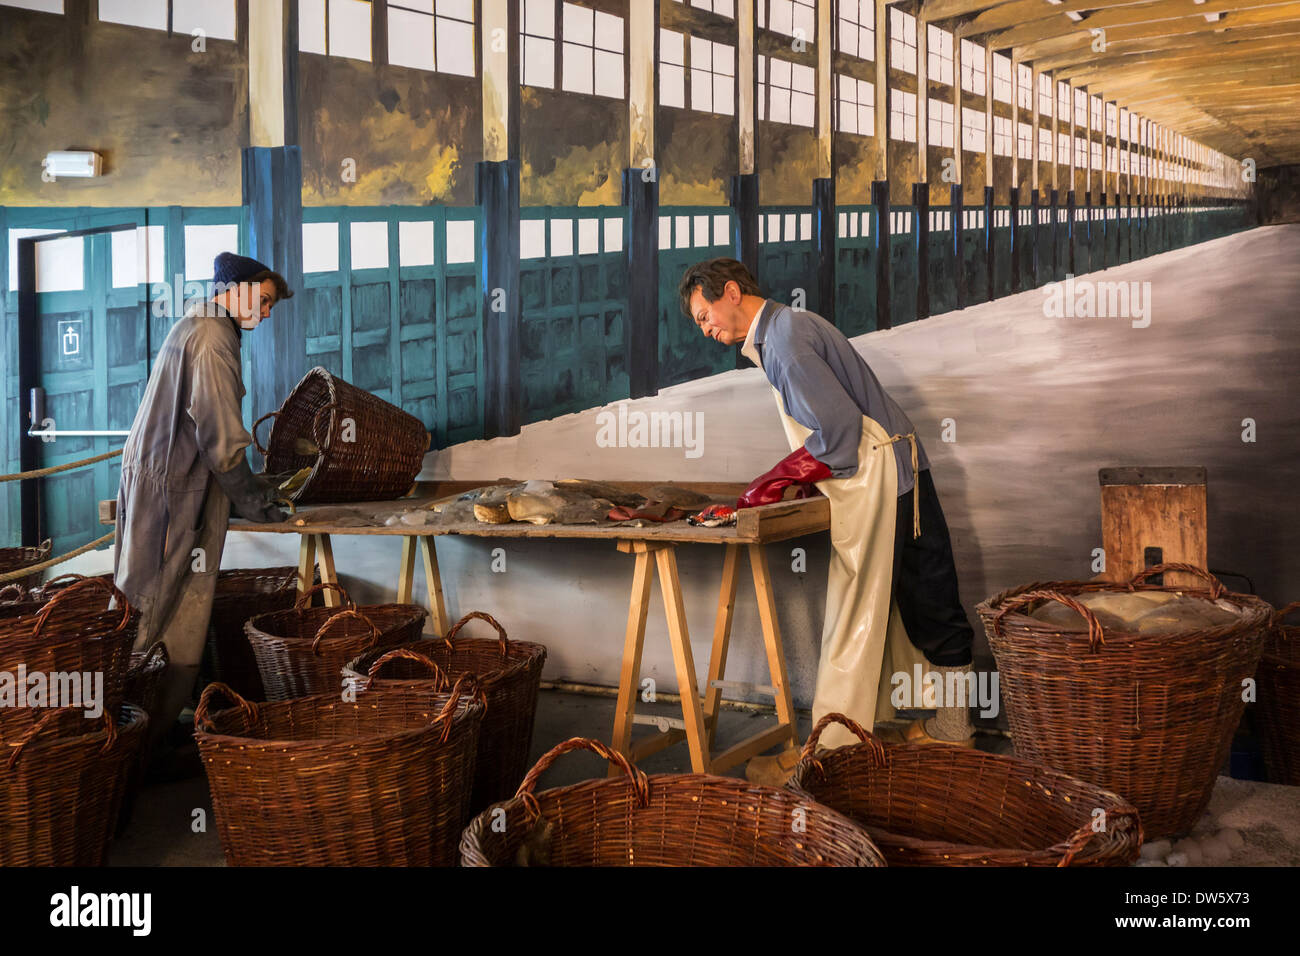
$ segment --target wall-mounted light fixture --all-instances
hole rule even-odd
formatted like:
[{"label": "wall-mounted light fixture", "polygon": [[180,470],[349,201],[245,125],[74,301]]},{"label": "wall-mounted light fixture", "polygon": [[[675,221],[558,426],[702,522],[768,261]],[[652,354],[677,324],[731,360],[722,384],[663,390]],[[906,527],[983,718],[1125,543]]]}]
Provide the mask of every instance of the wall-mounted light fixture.
[{"label": "wall-mounted light fixture", "polygon": [[66,178],[90,178],[102,175],[102,158],[98,153],[91,151],[51,151],[45,158],[42,164],[46,172],[46,177],[51,179]]}]

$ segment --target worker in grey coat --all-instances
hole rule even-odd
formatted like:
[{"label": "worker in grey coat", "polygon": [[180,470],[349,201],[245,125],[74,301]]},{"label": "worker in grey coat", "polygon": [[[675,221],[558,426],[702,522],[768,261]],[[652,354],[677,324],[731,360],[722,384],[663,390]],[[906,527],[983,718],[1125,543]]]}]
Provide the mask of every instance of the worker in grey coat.
[{"label": "worker in grey coat", "polygon": [[244,451],[252,439],[242,422],[241,336],[267,317],[275,303],[292,295],[283,278],[255,260],[225,252],[215,259],[212,298],[192,303],[164,340],[123,450],[117,508],[114,583],[141,614],[136,649],[145,649],[160,641],[165,642],[171,664],[161,698],[159,719],[151,734],[155,742],[169,730],[193,691],[203,651],[230,513],[255,522],[282,521],[288,516],[270,501],[270,488],[253,475]]}]

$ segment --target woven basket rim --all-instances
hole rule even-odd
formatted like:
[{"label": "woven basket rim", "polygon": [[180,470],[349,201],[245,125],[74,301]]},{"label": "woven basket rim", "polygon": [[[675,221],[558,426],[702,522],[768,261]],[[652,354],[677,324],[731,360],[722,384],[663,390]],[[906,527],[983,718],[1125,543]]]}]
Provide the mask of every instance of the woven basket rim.
[{"label": "woven basket rim", "polygon": [[[1072,787],[1084,793],[1108,812],[1131,812],[1140,819],[1137,808],[1129,801],[1115,792],[1057,769],[1029,762],[1017,757],[974,750],[961,750],[936,754],[929,744],[891,744],[884,747],[887,757],[900,753],[923,758],[936,758],[935,763],[951,763],[954,759],[981,764],[1005,763],[1018,774],[1029,774],[1046,783]],[[1060,856],[1054,850],[1059,844],[1023,849],[1009,847],[959,843],[951,841],[909,836],[900,832],[859,822],[879,845],[905,846],[937,853],[947,849],[958,855],[975,854],[997,859],[1023,859],[1029,857]],[[786,787],[812,801],[820,800],[805,784],[814,769],[813,760],[799,760]],[[829,760],[841,763],[875,753],[872,744],[865,742],[857,742],[837,748],[819,758],[824,763]],[[1088,853],[1086,847],[1075,859],[1086,859],[1103,854],[1098,850]],[[1050,798],[1039,797],[1045,804],[1065,805]],[[1109,830],[1106,835],[1113,838],[1115,834]],[[875,769],[887,770],[889,765]],[[1075,830],[1062,836],[1068,838]]]},{"label": "woven basket rim", "polygon": [[[511,639],[503,666],[484,673],[474,673],[485,690],[502,682],[513,679],[528,672],[536,666],[544,666],[547,650],[546,646],[538,643],[519,641]],[[420,651],[428,645],[435,645],[446,650],[446,643],[442,637],[433,637],[391,647],[375,648],[366,651],[349,660],[342,668],[342,677],[353,680],[368,681],[368,666],[360,664],[365,658],[372,657],[376,660],[385,653],[402,649]],[[390,678],[379,677],[374,679],[376,686],[409,683],[425,683],[433,681],[433,676],[426,677]],[[461,646],[488,645],[499,648],[499,640],[491,638],[467,638],[454,641],[452,653]]]},{"label": "woven basket rim", "polygon": [[[37,737],[24,748],[26,752],[38,752],[53,748],[68,746],[82,746],[88,743],[107,739],[108,731],[99,720],[87,720],[88,729],[85,733],[50,736],[42,735]],[[148,719],[148,714],[142,707],[132,702],[123,701],[115,712],[117,724],[115,731],[119,738],[124,734],[136,732]],[[4,752],[7,758],[8,745],[15,745],[17,740],[0,738],[0,747],[4,747]],[[6,771],[6,760],[0,760],[0,774]],[[131,716],[129,722],[124,723],[119,719],[123,714]]]},{"label": "woven basket rim", "polygon": [[[346,749],[358,742],[375,742],[382,741],[401,742],[437,730],[434,723],[437,708],[430,706],[431,718],[429,724],[404,730],[339,737],[319,737],[296,739],[246,736],[202,730],[196,726],[194,731],[195,739],[211,744],[231,744],[246,750],[289,752],[296,749],[318,749],[334,744]],[[260,710],[266,707],[277,707],[287,709],[308,704],[344,703],[336,693],[278,701],[252,702]],[[452,720],[453,727],[473,718],[474,712],[486,710],[481,702],[470,696],[458,701]],[[240,709],[237,705],[210,714],[209,718],[213,720]],[[379,688],[366,694],[383,693],[385,688]],[[403,694],[401,690],[387,689],[390,694]]]},{"label": "woven basket rim", "polygon": [[248,619],[244,624],[245,633],[251,638],[280,641],[290,645],[299,644],[312,645],[316,638],[277,634],[257,626],[256,622],[276,616],[303,615],[309,613],[322,614],[329,611],[327,618],[346,610],[355,610],[361,613],[399,609],[409,612],[405,618],[386,627],[379,628],[381,635],[409,625],[415,620],[422,620],[428,617],[428,611],[419,605],[394,603],[378,605],[351,605],[335,607],[323,607],[285,608],[263,612]]}]

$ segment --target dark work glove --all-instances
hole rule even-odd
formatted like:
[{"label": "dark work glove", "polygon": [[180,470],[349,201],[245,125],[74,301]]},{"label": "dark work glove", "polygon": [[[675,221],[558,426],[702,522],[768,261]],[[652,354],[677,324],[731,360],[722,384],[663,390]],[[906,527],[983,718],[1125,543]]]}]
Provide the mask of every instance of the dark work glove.
[{"label": "dark work glove", "polygon": [[240,463],[225,473],[214,473],[217,482],[231,502],[233,513],[239,517],[258,523],[282,522],[288,520],[288,515],[270,501],[268,488],[254,476],[245,457],[241,457]]},{"label": "dark work glove", "polygon": [[754,480],[738,500],[736,509],[743,509],[782,501],[786,489],[791,485],[800,485],[802,492],[815,482],[831,478],[831,468],[816,459],[801,446],[785,458],[765,474]]}]

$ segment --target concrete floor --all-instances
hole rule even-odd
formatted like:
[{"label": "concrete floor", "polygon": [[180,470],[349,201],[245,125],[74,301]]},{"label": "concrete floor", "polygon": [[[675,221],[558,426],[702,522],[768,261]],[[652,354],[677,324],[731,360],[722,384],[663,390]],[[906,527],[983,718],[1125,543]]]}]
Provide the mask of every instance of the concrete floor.
[{"label": "concrete floor", "polygon": [[[110,847],[111,866],[222,866],[225,862],[212,818],[206,777],[198,776],[176,782],[145,787],[140,793],[133,818],[124,836]],[[1228,866],[1300,866],[1300,789],[1220,777],[1208,813],[1221,826],[1239,829],[1247,844],[1235,853]],[[589,735],[608,739],[614,716],[614,698],[545,691],[541,692],[531,754],[534,761],[559,742],[570,737]],[[604,775],[605,764],[593,754],[575,753],[564,756],[541,781],[544,789]],[[720,750],[762,729],[773,717],[736,710],[723,710],[716,739]],[[682,743],[640,762],[646,773],[689,772],[688,748]],[[989,729],[976,738],[981,750],[1010,754],[1011,740]],[[799,716],[800,739],[806,739],[812,728],[807,712]],[[639,712],[673,714],[674,705],[664,704]],[[206,817],[206,832],[195,832],[196,810]],[[726,775],[743,778],[743,764]]]}]

